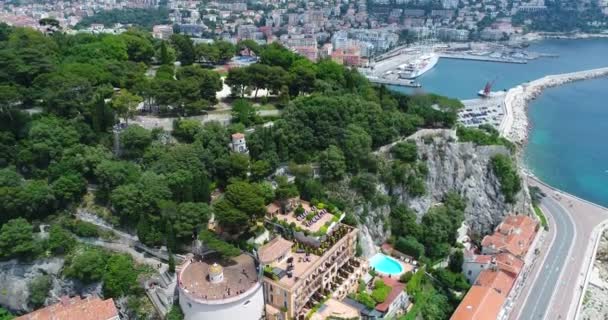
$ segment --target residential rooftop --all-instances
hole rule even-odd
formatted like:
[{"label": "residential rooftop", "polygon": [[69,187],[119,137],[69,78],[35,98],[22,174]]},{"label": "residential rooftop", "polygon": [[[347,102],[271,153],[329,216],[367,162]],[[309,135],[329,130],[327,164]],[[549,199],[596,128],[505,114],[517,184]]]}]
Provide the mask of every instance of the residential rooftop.
[{"label": "residential rooftop", "polygon": [[66,296],[61,298],[61,302],[37,310],[17,318],[14,320],[118,320],[119,316],[118,311],[114,303],[113,299],[102,300],[98,297],[88,297],[83,299],[77,296],[72,298]]},{"label": "residential rooftop", "polygon": [[515,276],[509,274],[503,271],[499,270],[483,270],[478,277],[474,285],[492,288],[500,294],[506,298],[514,284],[516,279]]},{"label": "residential rooftop", "polygon": [[505,297],[492,288],[479,286],[472,286],[450,319],[453,320],[484,320],[497,319],[499,315],[502,306],[505,301]]},{"label": "residential rooftop", "polygon": [[488,249],[492,251],[501,252],[508,252],[518,257],[524,256],[532,243],[538,228],[538,222],[527,216],[519,215],[513,215],[511,216],[507,216],[503,222],[498,226],[493,234],[485,236],[481,242],[484,251]]}]

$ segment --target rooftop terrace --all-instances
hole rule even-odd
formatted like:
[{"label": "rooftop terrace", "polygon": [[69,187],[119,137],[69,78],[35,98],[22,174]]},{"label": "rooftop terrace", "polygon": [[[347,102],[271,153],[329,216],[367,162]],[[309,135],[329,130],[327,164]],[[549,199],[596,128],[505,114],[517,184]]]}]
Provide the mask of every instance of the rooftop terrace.
[{"label": "rooftop terrace", "polygon": [[[179,275],[179,285],[183,289],[191,296],[199,300],[208,301],[228,299],[241,295],[258,283],[258,275],[255,260],[250,256],[246,254],[242,254],[228,260],[220,259],[217,254],[205,256],[204,258],[198,257],[194,257],[186,261]],[[223,280],[217,283],[212,283],[209,278],[210,270],[218,267],[213,264],[216,263],[220,265],[223,273]]]},{"label": "rooftop terrace", "polygon": [[[284,213],[282,212],[281,207],[278,203],[272,203],[267,206],[267,214],[269,218],[276,217],[279,221],[283,221],[289,224],[294,223],[296,227],[314,233],[319,232],[323,226],[327,227],[335,220],[334,215],[324,208],[318,208],[308,202],[294,198],[290,200]],[[298,209],[300,207],[303,209]]]}]

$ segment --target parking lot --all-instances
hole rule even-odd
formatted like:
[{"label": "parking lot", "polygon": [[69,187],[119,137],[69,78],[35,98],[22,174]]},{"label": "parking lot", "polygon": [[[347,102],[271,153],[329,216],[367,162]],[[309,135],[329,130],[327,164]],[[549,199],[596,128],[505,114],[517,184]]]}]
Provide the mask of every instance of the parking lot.
[{"label": "parking lot", "polygon": [[489,124],[497,128],[499,127],[505,114],[504,98],[504,94],[496,93],[491,96],[491,97],[467,100],[463,100],[464,108],[459,112],[458,119],[460,123],[467,127],[477,127],[484,124]]}]

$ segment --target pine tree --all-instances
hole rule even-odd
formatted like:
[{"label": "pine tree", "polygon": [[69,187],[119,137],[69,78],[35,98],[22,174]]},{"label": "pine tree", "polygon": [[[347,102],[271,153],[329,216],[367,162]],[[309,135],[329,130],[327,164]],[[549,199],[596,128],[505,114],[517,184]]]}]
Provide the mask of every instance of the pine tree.
[{"label": "pine tree", "polygon": [[161,42],[160,53],[160,62],[162,65],[166,65],[171,64],[171,59],[168,53],[168,51],[167,46],[165,41],[163,41]]},{"label": "pine tree", "polygon": [[175,269],[176,269],[174,257],[171,251],[169,251],[168,267],[168,271],[171,273],[175,273]]}]

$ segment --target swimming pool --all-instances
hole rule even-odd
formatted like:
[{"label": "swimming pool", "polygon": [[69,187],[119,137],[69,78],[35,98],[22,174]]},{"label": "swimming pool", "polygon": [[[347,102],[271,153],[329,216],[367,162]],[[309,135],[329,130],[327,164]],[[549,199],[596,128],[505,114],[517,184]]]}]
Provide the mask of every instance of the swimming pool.
[{"label": "swimming pool", "polygon": [[378,272],[389,275],[398,275],[403,272],[403,268],[400,263],[396,260],[392,258],[381,253],[378,253],[372,257],[369,261],[371,266]]}]

